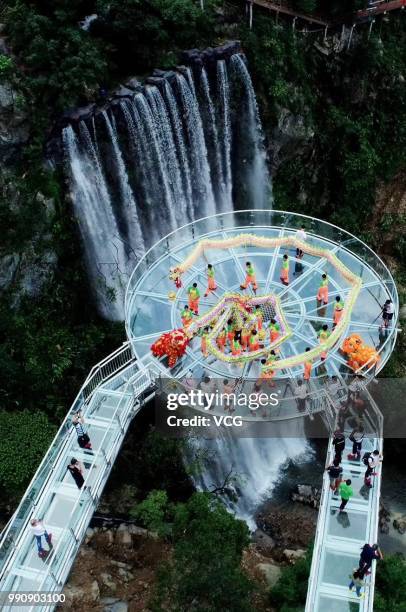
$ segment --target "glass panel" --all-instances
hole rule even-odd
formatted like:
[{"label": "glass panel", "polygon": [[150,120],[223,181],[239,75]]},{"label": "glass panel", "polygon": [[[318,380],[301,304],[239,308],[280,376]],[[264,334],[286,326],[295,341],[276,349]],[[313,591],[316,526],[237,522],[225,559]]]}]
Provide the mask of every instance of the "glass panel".
[{"label": "glass panel", "polygon": [[362,513],[349,509],[345,513],[339,514],[338,512],[338,508],[331,509],[328,524],[328,534],[331,536],[336,536],[356,539],[361,541],[365,541],[366,537],[367,522],[365,513]]},{"label": "glass panel", "polygon": [[348,586],[350,580],[348,577],[359,564],[359,555],[356,556],[339,552],[341,553],[334,552],[327,550],[322,561],[323,572],[322,573],[322,583],[328,583]]},{"label": "glass panel", "polygon": [[323,595],[319,597],[318,603],[316,608],[317,612],[359,612],[360,607],[359,602],[355,601],[347,601],[343,599],[337,599],[332,597],[328,597]]}]

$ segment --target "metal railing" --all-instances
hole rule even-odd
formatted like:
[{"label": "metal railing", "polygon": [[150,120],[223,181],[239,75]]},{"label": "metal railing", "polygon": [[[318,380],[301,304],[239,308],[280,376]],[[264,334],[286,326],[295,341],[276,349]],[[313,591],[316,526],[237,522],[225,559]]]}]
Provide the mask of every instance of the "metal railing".
[{"label": "metal railing", "polygon": [[135,303],[137,291],[141,286],[146,274],[170,253],[190,245],[191,249],[196,245],[196,241],[232,229],[245,230],[249,231],[253,228],[284,228],[286,235],[299,229],[305,224],[309,242],[320,239],[331,243],[332,248],[339,246],[339,250],[336,255],[347,253],[357,259],[375,275],[393,302],[395,314],[387,337],[381,346],[376,349],[381,358],[377,366],[366,364],[359,369],[359,373],[372,376],[383,367],[396,341],[399,304],[395,282],[388,268],[376,253],[366,244],[352,234],[330,223],[305,215],[283,211],[271,210],[243,210],[209,216],[185,225],[167,235],[149,249],[134,268],[127,287],[125,301],[125,316],[127,336],[133,344],[133,350],[136,351],[135,339],[132,328],[133,318],[136,312]]},{"label": "metal railing", "polygon": [[[75,507],[81,502],[85,505],[90,502],[89,510],[90,514],[97,500],[94,496],[104,483],[113,460],[113,454],[118,452],[133,404],[133,397],[151,384],[153,379],[150,372],[144,369],[139,369],[130,356],[130,348],[128,342],[93,368],[81,389],[29,485],[19,505],[2,534],[0,541],[0,583],[4,583],[13,556],[20,552],[30,518],[41,510],[47,491],[57,480],[62,461],[76,441],[76,435],[71,425],[71,415],[80,409],[86,418],[88,410],[96,400],[95,394],[98,389],[111,392],[112,387],[121,388],[117,404],[104,433],[103,441],[94,457],[89,456],[90,468],[85,481],[94,480],[91,488],[78,491]],[[104,442],[111,433],[113,428],[117,428],[118,436],[111,436],[111,447],[104,448]],[[104,462],[106,470],[100,470],[96,478],[95,465],[100,460]],[[53,576],[54,583],[59,581],[58,573],[50,570],[45,577]],[[73,529],[70,533],[77,544],[78,534]],[[66,464],[61,472],[66,472]],[[54,554],[53,559],[58,558]]]},{"label": "metal railing", "polygon": [[[323,483],[320,501],[311,568],[309,577],[307,598],[305,612],[321,612],[318,603],[319,588],[322,581],[321,569],[323,553],[328,539],[327,527],[330,514],[332,500],[329,479],[326,471],[323,477]],[[373,543],[377,541],[378,536],[381,482],[381,467],[375,479],[374,485],[370,491],[366,513],[367,534],[365,540],[366,542]],[[383,416],[369,392],[365,388],[361,395],[368,402],[366,412],[364,416],[364,424],[369,428],[368,437],[374,440],[374,446],[382,451],[383,445]],[[370,577],[369,583],[365,589],[364,598],[359,601],[359,612],[371,612],[373,608],[376,567],[374,564]],[[332,463],[334,453],[331,435],[326,461],[326,467]],[[345,541],[341,537],[343,549],[348,551],[348,543],[351,543],[351,538],[347,537]],[[340,542],[335,541],[335,552],[340,552]],[[343,576],[343,585],[347,589],[346,596],[348,596],[348,590],[346,586],[347,576]],[[358,540],[354,539],[356,551],[357,547]],[[340,597],[342,602],[343,595],[341,593]]]}]

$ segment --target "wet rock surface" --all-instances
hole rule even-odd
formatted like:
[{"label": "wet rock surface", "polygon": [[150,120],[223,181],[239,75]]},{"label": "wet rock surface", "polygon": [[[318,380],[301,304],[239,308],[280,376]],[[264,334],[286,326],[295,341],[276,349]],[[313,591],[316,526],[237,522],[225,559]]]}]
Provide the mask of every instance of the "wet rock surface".
[{"label": "wet rock surface", "polygon": [[302,484],[298,484],[296,488],[291,495],[291,501],[298,502],[310,506],[316,509],[320,508],[319,507],[320,503],[321,490],[317,488],[310,485]]}]

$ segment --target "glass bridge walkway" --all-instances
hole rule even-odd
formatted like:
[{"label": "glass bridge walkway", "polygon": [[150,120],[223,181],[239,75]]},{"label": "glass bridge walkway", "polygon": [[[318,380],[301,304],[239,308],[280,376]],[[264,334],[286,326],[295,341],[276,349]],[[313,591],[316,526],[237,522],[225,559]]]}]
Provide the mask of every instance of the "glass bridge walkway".
[{"label": "glass bridge walkway", "polygon": [[[128,342],[93,368],[27,490],[20,504],[3,533],[0,543],[0,595],[4,597],[2,611],[17,612],[20,607],[7,605],[7,592],[26,591],[60,593],[63,588],[131,420],[136,415],[142,404],[154,395],[160,373],[155,364],[134,361]],[[380,479],[376,476],[373,490],[365,491],[363,487],[364,464],[344,460],[344,476],[351,477],[355,495],[349,503],[347,515],[338,515],[339,500],[329,492],[327,473],[324,481],[306,611],[310,612],[328,610],[332,612],[373,610],[373,573],[365,598],[359,602],[348,590],[347,576],[358,563],[360,548],[367,541],[371,543],[376,540],[378,525]],[[49,533],[53,534],[54,547],[45,560],[39,559],[29,522],[33,517],[42,518]],[[369,394],[365,391],[368,401],[368,421],[371,433],[363,450],[382,449],[380,436],[372,433],[381,430],[382,416]],[[84,416],[85,425],[92,444],[92,451],[80,449],[71,422],[72,415],[80,410]],[[85,466],[85,484],[81,491],[77,488],[66,468],[72,456],[78,458]],[[20,612],[52,610],[54,605],[22,606]],[[330,407],[326,412],[333,427],[334,411]],[[291,402],[287,402],[289,418],[293,417]],[[296,416],[304,415],[296,411]]]},{"label": "glass bridge walkway", "polygon": [[[372,479],[373,485],[371,489],[364,485],[364,475],[366,468],[362,461],[352,461],[347,458],[352,450],[352,444],[348,438],[353,428],[347,421],[345,425],[346,443],[342,463],[344,480],[350,477],[354,494],[346,506],[344,513],[339,514],[340,498],[331,491],[327,471],[324,476],[308,590],[305,612],[369,612],[373,610],[376,563],[373,564],[371,575],[366,577],[362,597],[358,598],[354,590],[350,591],[348,587],[350,580],[349,576],[355,568],[358,568],[361,549],[365,543],[374,544],[378,538],[379,511],[380,505],[381,467],[377,468],[377,475]],[[362,395],[367,407],[364,424],[366,432],[361,454],[377,449],[382,452],[382,437],[383,417],[368,390],[363,390]],[[333,462],[334,451],[331,437],[326,466]]]}]

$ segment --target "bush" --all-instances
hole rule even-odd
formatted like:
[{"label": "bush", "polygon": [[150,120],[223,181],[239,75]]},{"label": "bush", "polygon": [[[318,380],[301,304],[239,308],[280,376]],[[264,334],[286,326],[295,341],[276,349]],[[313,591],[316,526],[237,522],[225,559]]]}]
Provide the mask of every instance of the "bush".
[{"label": "bush", "polygon": [[42,412],[31,413],[27,411],[11,412],[1,411],[0,416],[0,482],[5,489],[11,491],[20,490],[28,483],[49,446],[56,432],[56,427],[51,424],[46,415]]},{"label": "bush", "polygon": [[10,57],[0,53],[0,79],[9,77],[13,70],[13,62],[11,58]]},{"label": "bush", "polygon": [[161,536],[167,536],[171,531],[167,521],[169,512],[168,497],[166,491],[155,491],[151,491],[145,500],[137,505],[130,513],[130,515],[140,520],[146,528],[157,533]]},{"label": "bush", "polygon": [[310,13],[314,11],[316,9],[317,5],[317,0],[294,0],[294,6],[298,11],[302,11],[306,13]]},{"label": "bush", "polygon": [[312,557],[312,547],[309,547],[305,557],[299,560],[292,566],[287,567],[282,570],[281,576],[277,584],[271,589],[270,596],[270,601],[271,605],[281,612],[292,612],[298,610],[302,610],[306,601],[308,580]]},{"label": "bush", "polygon": [[175,509],[173,529],[174,548],[173,561],[160,569],[155,595],[151,604],[152,610],[157,611],[172,609],[183,611],[192,609],[201,610],[226,610],[230,612],[242,612],[251,610],[250,597],[253,591],[253,586],[241,569],[242,552],[249,542],[249,532],[245,523],[234,518],[218,500],[205,493],[195,493],[186,504],[178,504]]},{"label": "bush", "polygon": [[374,603],[374,610],[377,612],[406,612],[406,601],[405,597],[406,587],[406,563],[403,555],[399,554],[395,554],[386,557],[379,563],[376,575],[376,587]]}]

